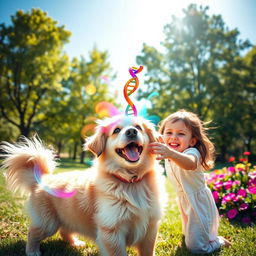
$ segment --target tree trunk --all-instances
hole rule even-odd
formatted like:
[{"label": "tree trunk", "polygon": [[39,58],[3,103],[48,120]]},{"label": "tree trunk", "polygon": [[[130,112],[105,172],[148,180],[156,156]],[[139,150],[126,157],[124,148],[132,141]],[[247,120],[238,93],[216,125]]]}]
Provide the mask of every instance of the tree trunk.
[{"label": "tree trunk", "polygon": [[82,151],[81,149],[80,159],[80,163],[84,164],[82,163],[84,163],[85,152],[83,148],[84,146],[84,141],[81,137],[81,147]]},{"label": "tree trunk", "polygon": [[30,132],[30,128],[26,127],[22,125],[20,125],[19,128],[21,135],[22,135],[28,138]]},{"label": "tree trunk", "polygon": [[77,150],[78,144],[75,140],[74,144],[73,153],[73,160],[76,160],[77,156]]},{"label": "tree trunk", "polygon": [[226,158],[225,160],[227,152],[227,147],[225,143],[221,145],[220,148],[220,153],[216,160],[223,162],[226,162]]},{"label": "tree trunk", "polygon": [[61,153],[62,149],[62,145],[63,146],[61,141],[60,140],[57,144],[57,153],[59,158]]},{"label": "tree trunk", "polygon": [[80,163],[83,164],[84,162],[85,153],[86,152],[82,151],[80,157]]}]

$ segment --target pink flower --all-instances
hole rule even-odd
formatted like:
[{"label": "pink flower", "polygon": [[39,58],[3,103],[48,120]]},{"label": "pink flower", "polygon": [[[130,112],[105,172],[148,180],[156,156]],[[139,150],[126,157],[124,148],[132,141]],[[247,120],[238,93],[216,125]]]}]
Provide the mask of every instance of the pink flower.
[{"label": "pink flower", "polygon": [[231,200],[230,201],[234,199],[235,198],[235,194],[233,193],[229,193],[228,195],[227,193],[227,197]]},{"label": "pink flower", "polygon": [[240,210],[244,210],[248,209],[249,205],[246,203],[242,203],[239,208]]},{"label": "pink flower", "polygon": [[227,216],[230,220],[231,219],[235,218],[238,212],[236,209],[232,209],[227,212]]},{"label": "pink flower", "polygon": [[248,191],[252,194],[256,194],[256,187],[251,186],[251,187],[248,188]]},{"label": "pink flower", "polygon": [[237,185],[240,186],[241,182],[240,180],[235,180],[233,183],[233,185]]},{"label": "pink flower", "polygon": [[236,171],[235,167],[228,167],[227,170],[228,171],[231,173],[234,173]]},{"label": "pink flower", "polygon": [[250,179],[248,183],[250,185],[256,185],[256,178],[252,178],[254,179]]},{"label": "pink flower", "polygon": [[221,189],[223,185],[223,182],[221,181],[216,182],[214,184],[214,188],[217,190]]},{"label": "pink flower", "polygon": [[217,191],[213,191],[212,194],[215,201],[216,202],[218,202],[219,196],[218,198],[219,195]]},{"label": "pink flower", "polygon": [[242,222],[245,224],[250,224],[251,222],[251,218],[246,216],[242,218]]},{"label": "pink flower", "polygon": [[250,155],[252,153],[248,152],[244,152],[243,155]]},{"label": "pink flower", "polygon": [[213,183],[214,182],[216,178],[214,177],[209,176],[211,175],[205,175],[205,178],[208,184]]},{"label": "pink flower", "polygon": [[237,191],[237,195],[242,197],[245,198],[246,196],[246,190],[244,189],[240,189]]},{"label": "pink flower", "polygon": [[234,200],[232,201],[236,202],[240,200],[241,199],[242,199],[244,198],[240,196],[236,196]]},{"label": "pink flower", "polygon": [[226,175],[224,174],[220,174],[216,176],[219,178],[217,179],[221,179],[225,178]]},{"label": "pink flower", "polygon": [[256,171],[252,172],[251,172],[247,175],[253,179],[256,178]]},{"label": "pink flower", "polygon": [[225,204],[226,202],[233,201],[235,198],[236,197],[234,193],[230,193],[228,194],[224,196],[223,195],[222,202],[223,203]]},{"label": "pink flower", "polygon": [[231,181],[227,181],[223,183],[224,186],[226,190],[230,189],[232,186],[233,182]]}]

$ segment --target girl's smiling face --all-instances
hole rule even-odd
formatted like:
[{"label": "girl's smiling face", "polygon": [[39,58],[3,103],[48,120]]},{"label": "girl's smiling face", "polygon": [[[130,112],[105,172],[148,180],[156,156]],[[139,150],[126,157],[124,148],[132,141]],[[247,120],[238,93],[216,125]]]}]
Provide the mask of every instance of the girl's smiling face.
[{"label": "girl's smiling face", "polygon": [[173,122],[169,121],[166,123],[163,135],[164,141],[169,147],[179,152],[183,152],[186,149],[195,145],[196,144],[196,140],[193,136],[192,138],[192,133],[191,131],[185,124],[182,120],[177,120],[179,121]]}]

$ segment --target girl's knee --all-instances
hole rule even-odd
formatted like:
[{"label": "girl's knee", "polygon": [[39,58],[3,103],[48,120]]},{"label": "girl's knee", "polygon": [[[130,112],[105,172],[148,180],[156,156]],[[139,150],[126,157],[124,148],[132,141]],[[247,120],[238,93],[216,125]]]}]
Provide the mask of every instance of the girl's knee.
[{"label": "girl's knee", "polygon": [[207,252],[207,247],[206,249],[204,244],[203,246],[203,243],[202,243],[197,239],[190,240],[185,238],[185,240],[186,248],[191,252],[197,254],[204,253],[205,248]]},{"label": "girl's knee", "polygon": [[186,246],[189,251],[195,254],[200,254],[211,253],[218,249],[219,249],[219,245],[210,243],[211,242],[207,243],[199,243],[198,241],[193,243],[191,242],[186,243]]}]

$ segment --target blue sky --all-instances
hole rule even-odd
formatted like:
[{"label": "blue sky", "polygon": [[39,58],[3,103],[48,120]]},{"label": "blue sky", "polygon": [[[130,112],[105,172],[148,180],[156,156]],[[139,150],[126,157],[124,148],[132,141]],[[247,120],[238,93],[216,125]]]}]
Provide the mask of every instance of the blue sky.
[{"label": "blue sky", "polygon": [[[225,23],[230,29],[237,28],[240,32],[240,39],[248,39],[254,44],[256,44],[256,35],[255,31],[256,17],[256,0],[197,0],[193,1],[183,0],[15,0],[0,0],[0,22],[10,23],[10,16],[14,14],[18,9],[29,10],[34,7],[38,7],[45,11],[55,20],[72,32],[72,36],[69,43],[65,46],[65,50],[70,57],[88,56],[88,52],[96,45],[99,50],[107,50],[109,53],[109,60],[114,71],[117,72],[117,78],[112,84],[122,89],[125,83],[130,77],[128,71],[128,67],[136,65],[136,56],[141,53],[143,42],[160,49],[160,42],[164,40],[163,27],[171,21],[171,15],[181,16],[182,9],[187,7],[190,2],[210,6],[209,14],[221,14]],[[141,74],[142,83],[144,79],[144,74]]]}]

